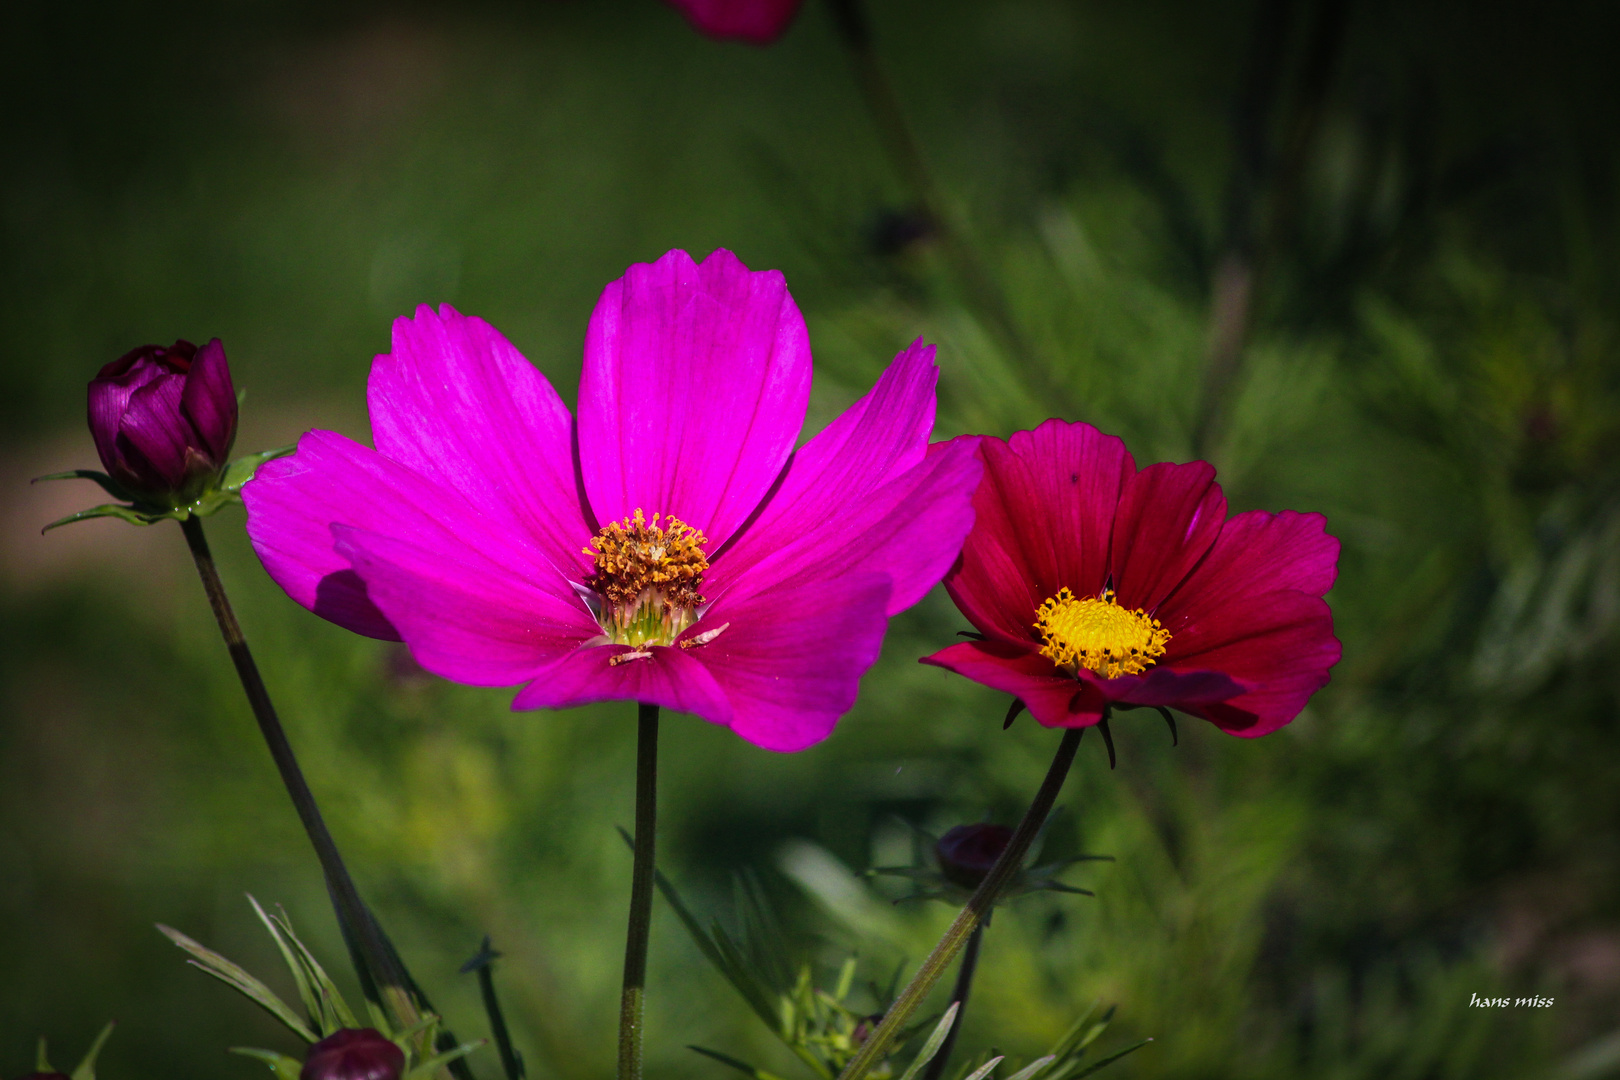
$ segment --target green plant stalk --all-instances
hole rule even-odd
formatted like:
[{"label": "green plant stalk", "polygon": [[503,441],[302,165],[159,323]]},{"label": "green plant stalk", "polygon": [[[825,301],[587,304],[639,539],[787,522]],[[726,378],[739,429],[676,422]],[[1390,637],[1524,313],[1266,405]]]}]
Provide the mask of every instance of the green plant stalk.
[{"label": "green plant stalk", "polygon": [[639,702],[633,873],[626,943],[620,1022],[617,1075],[620,1080],[639,1080],[642,1075],[642,1050],[644,1015],[644,996],[653,894],[656,879],[655,856],[657,754],[659,706]]},{"label": "green plant stalk", "polygon": [[190,515],[180,523],[215,616],[262,735],[320,863],[344,937],[356,953],[361,980],[375,988],[381,1000],[404,1028],[421,1020],[409,989],[410,979],[356,889],[301,770],[231,606],[219,576],[199,518]]},{"label": "green plant stalk", "polygon": [[910,981],[887,1011],[881,1023],[846,1066],[838,1080],[860,1080],[885,1055],[897,1032],[909,1019],[992,908],[996,898],[1020,867],[1033,840],[1046,820],[1068,774],[1085,728],[1067,728],[1042,785],[999,859]]},{"label": "green plant stalk", "polygon": [[958,1008],[955,1022],[949,1030],[933,1060],[929,1062],[923,1080],[941,1080],[963,1024],[967,1000],[970,993],[985,930],[989,921],[988,917],[975,926],[964,948],[956,982],[950,999]]}]

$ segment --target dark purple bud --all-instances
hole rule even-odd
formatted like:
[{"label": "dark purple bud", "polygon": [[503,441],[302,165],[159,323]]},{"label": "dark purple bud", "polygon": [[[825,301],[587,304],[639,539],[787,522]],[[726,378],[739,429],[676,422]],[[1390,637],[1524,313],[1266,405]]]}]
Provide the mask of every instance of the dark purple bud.
[{"label": "dark purple bud", "polygon": [[100,459],[108,474],[138,502],[166,506],[180,506],[196,498],[227,462],[237,426],[237,404],[224,351],[217,338],[198,348],[183,340],[168,348],[143,345],[104,367],[88,387],[88,422]]},{"label": "dark purple bud", "polygon": [[316,1043],[311,1047],[300,1075],[301,1080],[399,1080],[404,1070],[405,1056],[400,1047],[373,1028],[340,1030]]},{"label": "dark purple bud", "polygon": [[935,850],[942,874],[949,882],[968,889],[976,889],[989,873],[1013,836],[1013,830],[1007,826],[992,824],[977,824],[952,827],[936,842]]}]

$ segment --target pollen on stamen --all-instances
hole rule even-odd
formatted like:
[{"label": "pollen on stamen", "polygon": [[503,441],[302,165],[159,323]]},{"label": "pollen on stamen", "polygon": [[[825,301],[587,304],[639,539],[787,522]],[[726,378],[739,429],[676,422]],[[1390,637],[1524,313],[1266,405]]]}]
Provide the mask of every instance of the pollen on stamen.
[{"label": "pollen on stamen", "polygon": [[1045,644],[1040,653],[1073,675],[1082,667],[1106,678],[1139,673],[1156,664],[1172,634],[1142,609],[1130,610],[1117,605],[1112,589],[1105,589],[1100,597],[1076,598],[1066,586],[1040,606],[1034,626]]},{"label": "pollen on stamen", "polygon": [[[696,622],[696,609],[705,601],[699,591],[702,575],[709,567],[704,548],[708,542],[703,533],[677,518],[655,513],[650,524],[639,507],[632,516],[604,527],[583,552],[593,557],[594,571],[585,584],[604,599],[599,620],[611,643],[635,646],[672,644],[678,635]],[[636,658],[633,654],[624,654],[626,660]]]}]

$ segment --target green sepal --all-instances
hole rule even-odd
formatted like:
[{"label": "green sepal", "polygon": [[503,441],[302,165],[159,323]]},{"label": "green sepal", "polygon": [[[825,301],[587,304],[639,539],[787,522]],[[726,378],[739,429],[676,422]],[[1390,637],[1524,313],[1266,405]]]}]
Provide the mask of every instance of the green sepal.
[{"label": "green sepal", "polygon": [[289,455],[297,450],[296,444],[291,444],[258,453],[237,458],[227,464],[220,477],[220,487],[234,494],[254,476],[261,465],[271,460]]},{"label": "green sepal", "polygon": [[102,1048],[111,1034],[115,1026],[115,1022],[109,1022],[101,1031],[93,1042],[82,1060],[70,1075],[72,1080],[95,1080],[95,1062]]},{"label": "green sepal", "polygon": [[1069,1080],[1079,1080],[1090,1075],[1130,1054],[1153,1041],[1151,1037],[1142,1039],[1138,1042],[1097,1061],[1080,1072],[1072,1074]]},{"label": "green sepal", "polygon": [[964,1080],[983,1080],[1004,1059],[1004,1055],[993,1057],[967,1076]]},{"label": "green sepal", "polygon": [[171,518],[178,519],[188,515],[179,511],[168,511],[157,513],[150,513],[139,510],[134,507],[120,504],[105,504],[68,515],[47,525],[42,529],[43,533],[70,523],[102,517],[116,517],[135,525],[149,525]]},{"label": "green sepal", "polygon": [[74,469],[33,478],[32,483],[69,479],[88,479],[95,482],[114,498],[128,502],[135,502],[134,497],[124,490],[113,477],[103,472],[85,469]]},{"label": "green sepal", "polygon": [[267,461],[294,453],[297,445],[288,445],[235,459],[227,464],[206,490],[191,502],[180,506],[168,507],[138,503],[122,490],[110,476],[90,470],[74,470],[37,478],[41,480],[81,478],[94,480],[115,497],[129,500],[129,504],[105,504],[69,515],[47,525],[42,533],[67,524],[99,517],[116,517],[135,525],[151,525],[161,521],[210,516],[240,499],[240,490],[256,473],[258,468]]},{"label": "green sepal", "polygon": [[282,1080],[299,1080],[303,1064],[288,1056],[272,1051],[254,1048],[240,1047],[231,1047],[229,1053],[255,1058],[267,1063],[271,1070]]}]

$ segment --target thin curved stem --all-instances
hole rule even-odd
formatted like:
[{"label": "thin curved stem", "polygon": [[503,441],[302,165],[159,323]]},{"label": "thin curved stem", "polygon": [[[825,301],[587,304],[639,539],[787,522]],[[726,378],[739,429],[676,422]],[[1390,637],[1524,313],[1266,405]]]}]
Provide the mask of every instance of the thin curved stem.
[{"label": "thin curved stem", "polygon": [[923,1080],[941,1080],[963,1024],[966,1007],[976,969],[984,932],[988,924],[988,918],[975,927],[964,948],[951,1000],[958,1008],[955,1021],[949,1030],[943,1043],[927,1067]]},{"label": "thin curved stem", "polygon": [[989,914],[998,895],[1019,869],[1030,846],[1045,821],[1068,774],[1085,728],[1067,728],[1042,785],[999,859],[886,1014],[881,1023],[846,1066],[838,1080],[859,1080],[885,1056],[894,1038],[980,924]]},{"label": "thin curved stem", "polygon": [[620,1023],[617,1073],[619,1080],[639,1080],[642,1075],[642,1050],[644,1015],[644,997],[655,872],[656,788],[659,706],[640,702],[638,709],[637,773],[632,887],[627,932]]},{"label": "thin curved stem", "polygon": [[[239,679],[275,765],[319,861],[345,943],[367,996],[383,1004],[403,1028],[419,1022],[419,1007],[431,1010],[431,1006],[408,972],[389,939],[359,895],[299,765],[229,601],[198,517],[183,518],[180,524]],[[472,1080],[472,1073],[463,1061],[450,1063],[448,1070],[461,1080]],[[438,1046],[455,1045],[454,1035],[442,1029]]]}]

